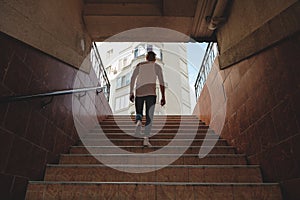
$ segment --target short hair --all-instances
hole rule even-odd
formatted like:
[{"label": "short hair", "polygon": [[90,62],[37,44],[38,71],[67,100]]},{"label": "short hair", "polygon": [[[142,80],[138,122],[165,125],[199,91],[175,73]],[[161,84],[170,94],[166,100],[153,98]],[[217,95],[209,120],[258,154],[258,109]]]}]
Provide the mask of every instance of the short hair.
[{"label": "short hair", "polygon": [[155,61],[156,59],[156,55],[153,51],[150,51],[147,53],[147,57],[146,57],[148,61]]}]

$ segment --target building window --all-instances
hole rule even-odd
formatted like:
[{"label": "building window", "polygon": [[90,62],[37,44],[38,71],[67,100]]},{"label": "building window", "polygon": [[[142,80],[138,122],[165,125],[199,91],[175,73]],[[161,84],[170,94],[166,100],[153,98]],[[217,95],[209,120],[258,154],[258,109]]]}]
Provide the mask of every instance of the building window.
[{"label": "building window", "polygon": [[153,51],[153,46],[151,45],[147,45],[147,52],[152,51]]},{"label": "building window", "polygon": [[124,95],[116,98],[115,101],[115,111],[119,111],[119,110],[127,108],[129,105],[129,95],[127,94],[128,95]]},{"label": "building window", "polygon": [[126,56],[124,59],[123,57],[123,67],[126,67],[128,64],[128,60]]},{"label": "building window", "polygon": [[118,62],[118,69],[122,69],[122,60],[121,58]]},{"label": "building window", "polygon": [[127,74],[117,78],[117,87],[116,87],[117,89],[123,87],[124,87],[130,84],[131,74],[132,73],[127,73]]},{"label": "building window", "polygon": [[156,55],[156,58],[162,60],[162,54],[161,49],[158,48],[154,46],[152,50]]},{"label": "building window", "polygon": [[157,47],[153,45],[148,44],[146,45],[139,45],[139,46],[135,48],[134,53],[134,58],[136,58],[140,56],[147,55],[145,54],[149,51],[153,51],[156,55],[156,58],[162,60],[162,54],[161,49],[160,49]]},{"label": "building window", "polygon": [[127,57],[125,57],[121,59],[118,61],[118,68],[121,69],[122,69],[130,64],[130,59]]},{"label": "building window", "polygon": [[137,58],[138,57],[138,53],[139,51],[137,47],[134,51],[134,58]]},{"label": "building window", "polygon": [[111,74],[112,70],[112,68],[113,67],[110,66],[106,67],[106,72],[109,74]]},{"label": "building window", "polygon": [[106,59],[110,59],[112,57],[113,53],[113,49],[109,49],[111,50],[107,51],[106,55]]},{"label": "building window", "polygon": [[186,62],[184,60],[180,59],[179,62],[180,62],[180,66],[181,70],[184,74],[188,74],[188,70]]}]

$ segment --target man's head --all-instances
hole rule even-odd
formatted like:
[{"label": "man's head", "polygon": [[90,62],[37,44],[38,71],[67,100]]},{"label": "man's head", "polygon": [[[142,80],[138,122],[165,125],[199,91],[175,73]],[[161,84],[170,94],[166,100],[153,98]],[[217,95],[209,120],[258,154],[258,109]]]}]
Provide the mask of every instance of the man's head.
[{"label": "man's head", "polygon": [[147,54],[146,59],[149,61],[156,61],[156,55],[153,51],[149,51]]}]

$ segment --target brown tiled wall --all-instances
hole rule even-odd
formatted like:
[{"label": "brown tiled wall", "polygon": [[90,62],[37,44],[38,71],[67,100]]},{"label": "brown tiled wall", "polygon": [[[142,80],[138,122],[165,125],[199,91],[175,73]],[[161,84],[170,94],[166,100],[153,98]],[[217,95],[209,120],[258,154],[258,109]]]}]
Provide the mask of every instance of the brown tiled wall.
[{"label": "brown tiled wall", "polygon": [[[300,39],[299,33],[254,56],[220,72],[224,80],[223,85],[225,89],[227,97],[227,112],[225,125],[221,136],[226,139],[242,153],[246,153],[250,164],[260,164],[262,168],[264,180],[281,183],[285,199],[299,199],[300,169],[300,76],[299,57],[300,47],[299,45]],[[207,89],[205,89],[198,101],[199,116],[208,122],[212,119],[209,107],[211,103]]]},{"label": "brown tiled wall", "polygon": [[[0,199],[24,199],[26,188],[28,180],[39,180],[43,178],[46,163],[53,163],[57,162],[60,154],[68,151],[70,145],[76,143],[79,138],[76,130],[74,126],[72,111],[72,95],[56,96],[52,103],[41,109],[41,103],[50,99],[40,99],[24,102],[18,102],[6,104],[0,104]],[[71,89],[73,86],[74,78],[77,73],[91,86],[97,84],[95,74],[85,74],[66,64],[31,47],[0,32],[0,96],[30,94],[58,90]],[[110,113],[110,108],[103,94],[99,94],[96,107],[101,118]],[[87,110],[83,101],[90,96],[88,94],[80,100],[81,110]],[[86,127],[94,125],[87,120]]]}]

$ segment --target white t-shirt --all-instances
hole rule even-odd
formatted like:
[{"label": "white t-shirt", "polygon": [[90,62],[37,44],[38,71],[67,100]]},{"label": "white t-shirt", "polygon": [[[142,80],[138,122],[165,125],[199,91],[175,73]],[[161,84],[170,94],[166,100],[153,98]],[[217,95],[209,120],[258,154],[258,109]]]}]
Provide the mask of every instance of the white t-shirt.
[{"label": "white t-shirt", "polygon": [[140,97],[152,95],[156,96],[156,81],[158,77],[159,83],[161,85],[165,84],[164,83],[161,66],[152,61],[146,61],[148,62],[143,62],[138,64],[134,70],[131,79],[130,89],[130,93],[132,93],[135,81],[136,81],[136,86],[135,84],[136,92],[135,96]]}]

